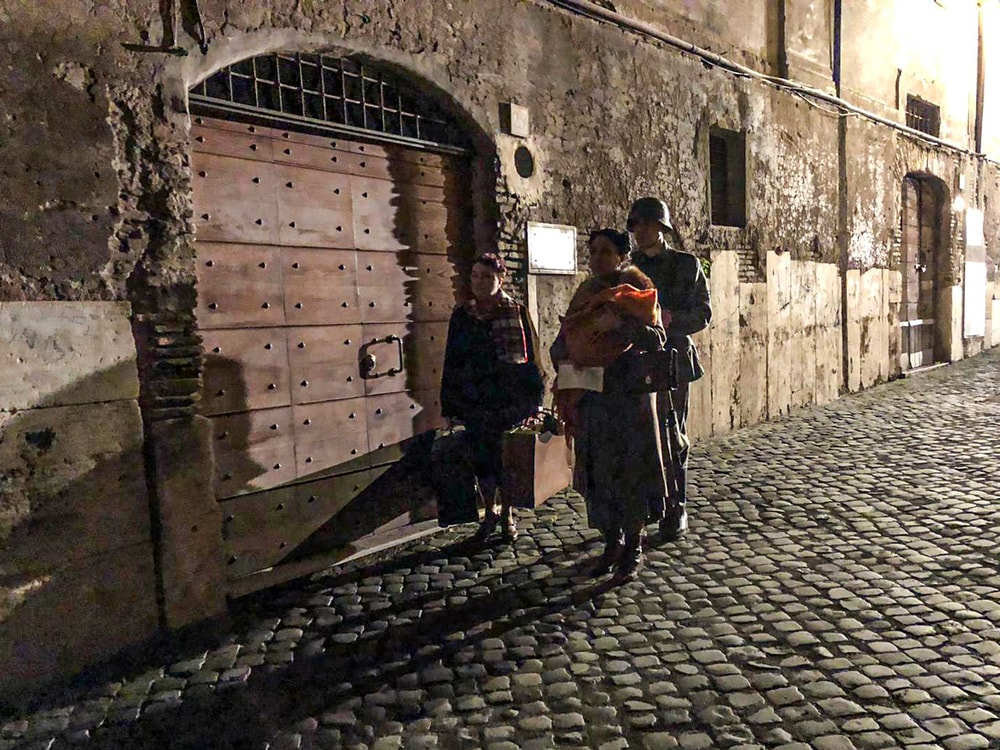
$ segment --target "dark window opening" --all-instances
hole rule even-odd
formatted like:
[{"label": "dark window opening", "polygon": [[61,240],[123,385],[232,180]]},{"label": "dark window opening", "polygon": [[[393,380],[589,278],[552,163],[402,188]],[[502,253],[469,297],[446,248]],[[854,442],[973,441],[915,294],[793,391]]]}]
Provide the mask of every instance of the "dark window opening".
[{"label": "dark window opening", "polygon": [[940,107],[913,95],[907,95],[906,112],[906,125],[911,128],[936,137],[940,136]]},{"label": "dark window opening", "polygon": [[745,134],[735,131],[713,128],[709,136],[710,187],[711,221],[712,225],[740,227],[746,226],[746,163]]},{"label": "dark window opening", "polygon": [[379,134],[389,139],[400,137],[441,147],[466,150],[470,145],[462,127],[432,104],[427,96],[403,77],[371,63],[317,54],[268,54],[238,62],[217,72],[191,90],[192,102],[246,115],[268,111],[280,114],[283,120],[296,120],[350,130],[361,130]]}]

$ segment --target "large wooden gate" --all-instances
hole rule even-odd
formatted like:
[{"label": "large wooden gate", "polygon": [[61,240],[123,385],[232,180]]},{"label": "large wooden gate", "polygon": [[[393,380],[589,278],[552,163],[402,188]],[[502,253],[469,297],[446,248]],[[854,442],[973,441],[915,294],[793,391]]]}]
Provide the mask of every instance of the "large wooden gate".
[{"label": "large wooden gate", "polygon": [[228,569],[234,593],[241,593],[312,570],[414,526],[430,514],[392,489],[401,457],[417,436],[440,425],[438,392],[448,320],[455,298],[458,271],[470,254],[467,167],[461,158],[401,147],[201,117],[193,124],[194,209],[197,229],[198,319],[206,356],[201,412],[212,421],[215,464],[213,492],[222,505]]},{"label": "large wooden gate", "polygon": [[903,371],[934,363],[936,342],[936,284],[940,237],[940,199],[927,181],[908,176],[903,182],[902,205],[901,271],[903,283],[900,317],[901,337],[900,360]]}]

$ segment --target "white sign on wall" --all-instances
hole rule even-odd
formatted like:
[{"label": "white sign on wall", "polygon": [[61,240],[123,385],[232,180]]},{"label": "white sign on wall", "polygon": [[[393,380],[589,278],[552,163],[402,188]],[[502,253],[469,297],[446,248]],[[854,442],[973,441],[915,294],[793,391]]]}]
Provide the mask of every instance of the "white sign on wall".
[{"label": "white sign on wall", "polygon": [[985,243],[984,226],[984,215],[982,211],[970,208],[965,212],[966,234],[966,243],[967,247],[984,247]]},{"label": "white sign on wall", "polygon": [[572,226],[533,222],[527,222],[528,273],[541,274],[576,274],[576,227]]}]

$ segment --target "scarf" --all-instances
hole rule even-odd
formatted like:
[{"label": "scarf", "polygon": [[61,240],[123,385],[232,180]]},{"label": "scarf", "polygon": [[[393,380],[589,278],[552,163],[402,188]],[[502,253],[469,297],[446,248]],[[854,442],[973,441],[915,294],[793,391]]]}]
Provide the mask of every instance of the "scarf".
[{"label": "scarf", "polygon": [[502,290],[495,305],[489,310],[483,310],[474,297],[465,302],[465,309],[476,320],[489,323],[495,350],[499,361],[511,364],[524,364],[528,362],[528,352],[520,305]]}]

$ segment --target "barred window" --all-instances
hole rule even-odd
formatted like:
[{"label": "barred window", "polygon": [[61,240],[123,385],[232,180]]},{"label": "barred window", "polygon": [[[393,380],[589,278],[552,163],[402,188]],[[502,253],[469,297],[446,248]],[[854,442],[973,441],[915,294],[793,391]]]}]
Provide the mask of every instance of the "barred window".
[{"label": "barred window", "polygon": [[239,114],[278,113],[281,119],[331,127],[343,132],[368,135],[379,134],[389,139],[466,149],[470,146],[461,127],[404,77],[382,67],[348,58],[317,54],[275,53],[242,60],[217,72],[191,90],[191,103]]},{"label": "barred window", "polygon": [[906,110],[906,126],[936,137],[940,136],[940,107],[913,95],[907,95]]}]

